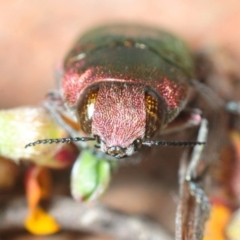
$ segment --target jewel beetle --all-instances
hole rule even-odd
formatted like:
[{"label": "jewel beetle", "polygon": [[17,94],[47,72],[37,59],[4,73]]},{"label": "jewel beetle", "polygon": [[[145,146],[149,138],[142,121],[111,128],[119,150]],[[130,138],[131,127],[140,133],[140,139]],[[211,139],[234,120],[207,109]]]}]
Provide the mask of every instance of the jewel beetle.
[{"label": "jewel beetle", "polygon": [[[64,60],[63,69],[63,74],[61,78],[61,95],[68,111],[73,113],[73,119],[80,125],[80,133],[86,137],[76,137],[61,139],[46,139],[28,144],[26,147],[44,143],[79,141],[97,141],[99,150],[109,155],[119,158],[130,156],[144,145],[150,146],[159,145],[184,145],[205,144],[200,142],[175,142],[153,141],[153,137],[159,134],[175,122],[187,102],[190,83],[194,76],[194,61],[186,44],[181,40],[167,32],[147,26],[117,25],[99,27],[86,33],[75,44]],[[184,118],[190,119],[193,115]]]}]

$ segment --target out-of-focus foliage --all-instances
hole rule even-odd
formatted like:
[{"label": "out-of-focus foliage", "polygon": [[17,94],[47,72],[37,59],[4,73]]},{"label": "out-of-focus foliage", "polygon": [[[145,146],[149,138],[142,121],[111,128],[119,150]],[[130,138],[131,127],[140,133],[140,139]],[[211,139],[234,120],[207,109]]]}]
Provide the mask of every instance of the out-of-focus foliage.
[{"label": "out-of-focus foliage", "polygon": [[111,174],[111,169],[114,164],[113,162],[110,162],[103,158],[99,158],[87,150],[83,150],[77,160],[76,160],[72,169],[71,178],[71,192],[74,199],[84,201],[89,201],[98,199],[101,194],[105,192],[110,182]]},{"label": "out-of-focus foliage", "polygon": [[0,155],[6,158],[11,159],[16,162],[23,161],[30,161],[38,165],[59,168],[65,167],[71,163],[76,159],[78,152],[73,144],[47,144],[46,145],[42,144],[33,147],[25,148],[25,145],[34,141],[45,138],[60,138],[66,136],[66,132],[59,127],[53,120],[48,113],[43,107],[22,107],[13,109],[0,111]]}]

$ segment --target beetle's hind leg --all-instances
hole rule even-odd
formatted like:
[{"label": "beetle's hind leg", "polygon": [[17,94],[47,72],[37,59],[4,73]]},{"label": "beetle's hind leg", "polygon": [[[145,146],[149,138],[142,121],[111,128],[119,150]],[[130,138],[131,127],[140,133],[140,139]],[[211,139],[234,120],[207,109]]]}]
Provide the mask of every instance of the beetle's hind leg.
[{"label": "beetle's hind leg", "polygon": [[195,53],[196,71],[196,80],[192,79],[190,83],[197,91],[207,102],[209,107],[218,111],[220,107],[228,112],[236,114],[240,114],[240,104],[239,95],[240,85],[239,83],[240,79],[239,58],[236,53],[231,51],[227,48],[214,48],[207,48]]},{"label": "beetle's hind leg", "polygon": [[235,114],[240,115],[240,102],[234,101],[230,101],[226,103],[225,108],[229,113],[231,113]]}]

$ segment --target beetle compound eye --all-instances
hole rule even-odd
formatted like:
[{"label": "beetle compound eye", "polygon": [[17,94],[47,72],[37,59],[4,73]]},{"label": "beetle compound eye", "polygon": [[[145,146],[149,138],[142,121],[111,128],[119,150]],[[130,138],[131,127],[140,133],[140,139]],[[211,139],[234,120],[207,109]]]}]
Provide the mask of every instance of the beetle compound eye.
[{"label": "beetle compound eye", "polygon": [[145,94],[146,114],[146,125],[145,138],[148,139],[155,135],[158,132],[162,125],[164,121],[163,117],[164,115],[162,101],[155,93],[151,91],[147,91]]},{"label": "beetle compound eye", "polygon": [[77,115],[79,123],[81,128],[85,133],[90,135],[92,132],[92,119],[94,111],[96,101],[99,89],[97,85],[95,85],[87,88],[81,96],[77,104]]}]

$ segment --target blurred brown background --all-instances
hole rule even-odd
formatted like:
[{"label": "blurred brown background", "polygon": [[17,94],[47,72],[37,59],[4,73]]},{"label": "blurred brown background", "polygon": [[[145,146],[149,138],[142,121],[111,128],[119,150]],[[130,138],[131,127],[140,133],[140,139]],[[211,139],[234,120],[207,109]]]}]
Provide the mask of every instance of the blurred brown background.
[{"label": "blurred brown background", "polygon": [[[89,28],[103,23],[122,22],[138,22],[162,27],[176,33],[188,42],[194,50],[209,47],[226,47],[240,56],[240,1],[232,0],[167,0],[71,0],[18,0],[0,1],[0,108],[8,108],[23,105],[35,105],[42,101],[47,91],[53,89],[56,83],[54,77],[56,68],[72,45],[77,36]],[[103,198],[106,203],[129,212],[136,212],[152,216],[173,232],[175,210],[174,206],[177,201],[177,189],[176,189],[179,152],[173,152],[170,158],[166,149],[161,156],[161,161],[156,161],[154,156],[151,161],[143,161],[140,165],[126,166],[120,170],[115,178],[113,186]],[[167,184],[167,189],[158,185],[163,181]],[[69,235],[62,238],[58,235],[56,239],[71,239]],[[26,234],[22,237],[8,239],[28,239]],[[36,238],[37,239],[55,239],[54,237]],[[61,179],[65,184],[69,184],[65,179]]]},{"label": "blurred brown background", "polygon": [[91,0],[43,0],[39,1],[21,0],[9,1],[1,1],[0,8],[0,107],[4,108],[22,105],[29,105],[39,103],[43,98],[46,92],[54,87],[54,74],[56,67],[60,62],[78,35],[88,28],[104,23],[129,21],[127,22],[138,22],[160,26],[175,32],[187,41],[195,48],[212,45],[225,45],[240,54],[240,33],[239,29],[240,23],[240,1],[232,0],[203,0],[199,1],[185,0],[154,0],[150,1],[146,0],[113,0],[109,1]]}]

